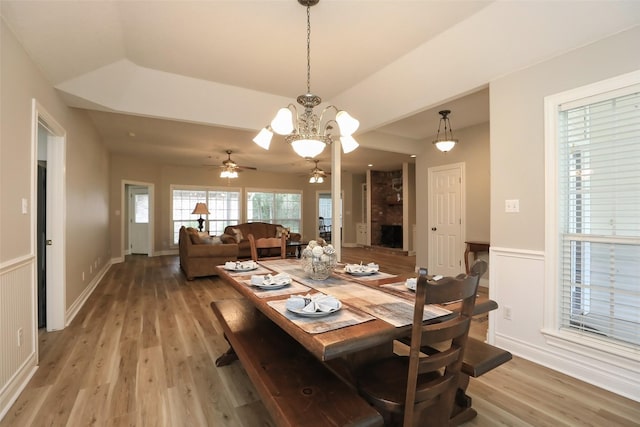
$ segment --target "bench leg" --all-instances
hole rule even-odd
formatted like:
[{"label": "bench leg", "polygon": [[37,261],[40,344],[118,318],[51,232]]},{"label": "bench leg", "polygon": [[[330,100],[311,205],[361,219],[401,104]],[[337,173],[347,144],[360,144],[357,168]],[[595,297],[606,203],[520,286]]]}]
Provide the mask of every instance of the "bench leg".
[{"label": "bench leg", "polygon": [[456,392],[454,408],[450,421],[449,426],[457,426],[469,421],[477,416],[477,412],[472,407],[472,398],[465,393],[469,383],[469,376],[461,372],[458,388]]},{"label": "bench leg", "polygon": [[222,355],[218,358],[217,358],[215,363],[216,367],[219,367],[226,366],[232,363],[237,360],[238,360],[238,357],[233,348],[229,342],[226,336],[227,335],[224,335],[225,341],[226,339],[229,344],[229,349]]}]

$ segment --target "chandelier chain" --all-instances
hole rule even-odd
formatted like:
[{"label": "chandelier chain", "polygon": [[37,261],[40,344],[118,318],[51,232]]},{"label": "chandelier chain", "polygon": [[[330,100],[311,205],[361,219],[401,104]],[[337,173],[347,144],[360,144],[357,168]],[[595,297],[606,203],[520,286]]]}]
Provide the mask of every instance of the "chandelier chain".
[{"label": "chandelier chain", "polygon": [[310,63],[310,38],[311,34],[310,17],[310,3],[307,3],[307,94],[311,94],[310,87],[311,72]]}]

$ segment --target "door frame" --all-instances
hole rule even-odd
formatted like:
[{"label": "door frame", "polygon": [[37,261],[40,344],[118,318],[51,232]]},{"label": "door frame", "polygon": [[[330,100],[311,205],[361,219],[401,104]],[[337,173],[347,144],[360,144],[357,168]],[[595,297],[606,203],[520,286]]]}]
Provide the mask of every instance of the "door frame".
[{"label": "door frame", "polygon": [[[127,185],[127,195],[124,197],[128,197],[127,227],[128,227],[127,232],[128,239],[127,240],[127,253],[129,254],[134,253],[132,249],[132,233],[133,225],[135,222],[134,214],[135,216],[135,208],[131,202],[132,198],[131,196],[135,194],[145,194],[149,197],[149,190],[148,186],[137,186]],[[146,252],[134,252],[141,254],[149,254],[149,241],[148,236],[150,232],[149,222],[145,224],[147,236],[146,243]],[[148,207],[149,210],[149,204]]]},{"label": "door frame", "polygon": [[[331,235],[331,245],[335,247],[336,246],[335,237],[334,239],[335,232],[334,225],[337,224],[341,226],[337,229],[339,233],[340,246],[342,243],[342,231],[343,215],[344,195],[344,191],[340,191],[339,208],[340,215],[339,220],[337,223],[332,216]],[[336,211],[333,206],[334,202],[333,193],[329,190],[316,190],[315,201],[315,227],[314,231],[317,238],[318,234],[319,226],[319,202],[321,194],[329,194],[331,199],[332,205],[332,213]]]},{"label": "door frame", "polygon": [[[460,241],[460,250],[463,251],[466,238],[466,167],[464,162],[458,162],[439,166],[429,167],[427,177],[427,186],[429,194],[428,219],[427,227],[428,237],[428,270],[434,273],[434,266],[435,248],[430,247],[432,240],[432,232],[431,228],[435,220],[433,209],[434,204],[433,199],[434,195],[431,192],[431,186],[435,174],[444,170],[459,169],[460,173]],[[460,260],[463,260],[463,252],[460,252]]]},{"label": "door frame", "polygon": [[[42,124],[49,132],[47,139],[47,201],[46,224],[47,240],[51,240],[53,244],[46,247],[46,279],[47,283],[46,298],[47,314],[46,312],[47,331],[63,330],[66,325],[66,238],[66,188],[65,184],[66,156],[66,131],[42,105],[34,98],[32,102],[32,189],[31,206],[37,206],[36,199],[38,132],[38,123]],[[31,208],[31,218],[32,236],[35,236],[37,216],[35,209]],[[37,316],[37,298],[34,297],[34,315]],[[34,296],[37,295],[37,281],[34,277]]]},{"label": "door frame", "polygon": [[154,242],[155,226],[154,209],[155,203],[154,188],[155,188],[153,183],[139,181],[127,180],[121,180],[121,202],[120,215],[121,219],[120,224],[120,257],[123,262],[127,252],[128,238],[125,242],[125,231],[126,223],[125,223],[129,216],[129,212],[127,203],[128,185],[135,186],[147,187],[149,195],[149,214],[148,253],[148,257],[154,256]]}]

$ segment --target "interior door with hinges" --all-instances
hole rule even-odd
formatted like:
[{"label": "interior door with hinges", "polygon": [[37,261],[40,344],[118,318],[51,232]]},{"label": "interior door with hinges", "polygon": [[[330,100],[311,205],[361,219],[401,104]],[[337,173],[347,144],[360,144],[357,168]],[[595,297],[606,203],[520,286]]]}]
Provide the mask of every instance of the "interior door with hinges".
[{"label": "interior door with hinges", "polygon": [[463,258],[463,229],[464,195],[463,187],[464,171],[464,164],[455,164],[429,168],[428,174],[430,195],[429,212],[429,273],[447,276],[455,276],[464,271]]}]

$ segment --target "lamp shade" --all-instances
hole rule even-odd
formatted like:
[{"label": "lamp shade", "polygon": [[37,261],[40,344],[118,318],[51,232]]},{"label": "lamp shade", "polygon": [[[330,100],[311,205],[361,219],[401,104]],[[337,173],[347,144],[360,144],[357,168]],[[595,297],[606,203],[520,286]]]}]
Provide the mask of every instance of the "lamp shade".
[{"label": "lamp shade", "polygon": [[300,156],[306,158],[313,158],[319,154],[323,151],[326,145],[324,142],[318,140],[310,139],[299,139],[291,142],[294,151]]},{"label": "lamp shade", "polygon": [[208,214],[210,213],[206,204],[207,203],[197,203],[192,213],[193,214],[200,214],[200,215],[204,214]]},{"label": "lamp shade", "polygon": [[453,149],[457,142],[457,140],[443,140],[435,141],[433,142],[437,149],[445,153]]},{"label": "lamp shade", "polygon": [[343,152],[345,154],[349,153],[355,150],[359,145],[357,141],[351,136],[341,136],[340,139]]},{"label": "lamp shade", "polygon": [[293,122],[293,116],[291,110],[288,108],[281,108],[278,112],[275,118],[271,121],[271,126],[274,131],[280,135],[286,135],[291,133],[294,129]]},{"label": "lamp shade", "polygon": [[359,125],[359,121],[351,116],[346,111],[340,110],[336,115],[336,121],[339,125],[340,131],[341,136],[351,136],[358,129]]},{"label": "lamp shade", "polygon": [[273,136],[273,132],[272,132],[267,128],[263,128],[256,137],[254,137],[253,141],[258,145],[263,148],[268,150]]}]

